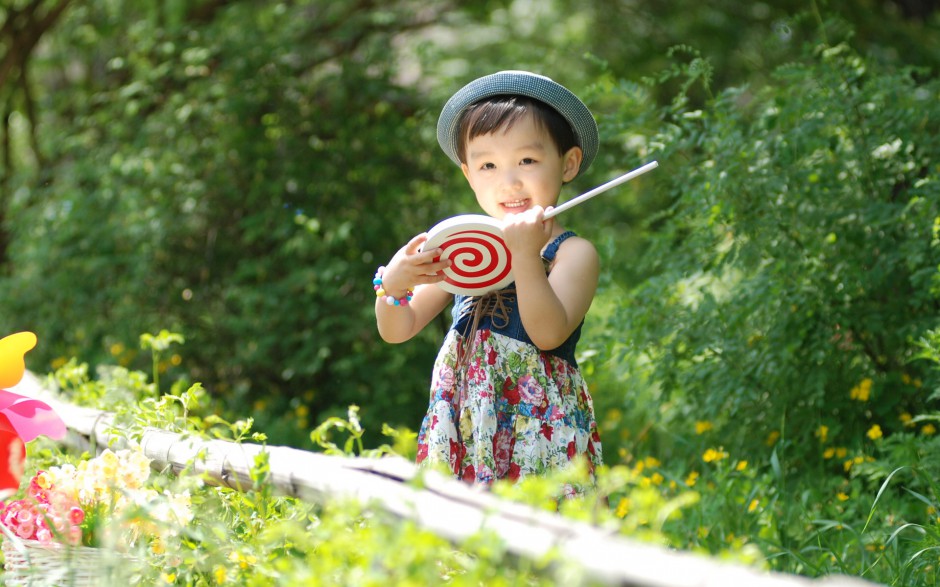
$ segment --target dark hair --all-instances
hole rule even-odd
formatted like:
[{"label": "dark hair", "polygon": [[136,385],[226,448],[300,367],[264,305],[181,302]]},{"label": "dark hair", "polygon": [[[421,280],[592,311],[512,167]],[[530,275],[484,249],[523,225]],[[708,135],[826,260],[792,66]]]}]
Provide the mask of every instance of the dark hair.
[{"label": "dark hair", "polygon": [[533,116],[536,124],[546,130],[561,155],[579,144],[572,128],[565,118],[556,110],[543,102],[528,97],[515,95],[497,95],[479,101],[467,107],[461,116],[458,126],[458,141],[456,155],[461,162],[466,163],[466,148],[469,141],[477,137],[495,132],[500,129],[508,129],[530,112]]}]

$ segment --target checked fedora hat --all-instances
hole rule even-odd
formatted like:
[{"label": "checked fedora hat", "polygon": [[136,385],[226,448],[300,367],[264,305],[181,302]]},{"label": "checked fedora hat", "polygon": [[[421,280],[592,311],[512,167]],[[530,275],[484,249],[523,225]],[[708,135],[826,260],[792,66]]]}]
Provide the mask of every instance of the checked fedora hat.
[{"label": "checked fedora hat", "polygon": [[503,95],[520,95],[538,100],[552,107],[568,121],[583,152],[579,173],[587,170],[597,154],[599,142],[597,125],[589,109],[568,89],[547,77],[524,71],[503,71],[476,79],[457,91],[445,104],[438,120],[437,133],[438,142],[445,153],[451,160],[460,165],[457,154],[459,138],[458,134],[461,115],[469,106],[483,99]]}]

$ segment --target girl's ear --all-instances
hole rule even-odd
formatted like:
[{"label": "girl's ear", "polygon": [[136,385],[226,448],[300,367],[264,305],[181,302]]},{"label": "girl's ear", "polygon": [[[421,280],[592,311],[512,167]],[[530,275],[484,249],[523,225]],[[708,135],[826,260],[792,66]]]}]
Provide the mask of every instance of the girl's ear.
[{"label": "girl's ear", "polygon": [[567,183],[575,178],[578,174],[583,157],[583,152],[581,148],[576,146],[568,150],[563,156],[563,182]]},{"label": "girl's ear", "polygon": [[461,163],[461,169],[463,173],[463,174],[470,185],[471,189],[472,187],[472,183],[471,178],[469,172],[469,168],[467,164],[465,163]]}]

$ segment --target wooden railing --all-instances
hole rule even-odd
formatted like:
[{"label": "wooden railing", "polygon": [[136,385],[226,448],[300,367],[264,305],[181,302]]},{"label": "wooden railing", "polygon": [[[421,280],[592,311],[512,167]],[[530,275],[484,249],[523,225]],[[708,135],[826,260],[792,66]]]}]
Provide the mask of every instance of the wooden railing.
[{"label": "wooden railing", "polygon": [[[484,529],[501,537],[507,550],[521,557],[540,558],[554,551],[569,560],[579,561],[592,580],[600,584],[642,587],[860,587],[873,585],[856,577],[834,576],[815,580],[793,575],[769,573],[684,552],[679,552],[631,540],[613,531],[508,501],[431,471],[421,471],[420,487],[412,482],[420,473],[412,463],[396,456],[377,459],[337,457],[286,447],[203,439],[154,429],[144,432],[140,447],[157,470],[189,471],[204,475],[210,483],[238,490],[254,485],[249,475],[258,453],[267,452],[272,485],[278,493],[317,503],[332,499],[353,498],[414,522],[424,528],[457,543]],[[30,373],[13,391],[46,400],[66,423],[69,431],[65,443],[78,448],[120,446],[124,438],[114,434],[114,415],[108,412],[80,407],[55,400]]]}]

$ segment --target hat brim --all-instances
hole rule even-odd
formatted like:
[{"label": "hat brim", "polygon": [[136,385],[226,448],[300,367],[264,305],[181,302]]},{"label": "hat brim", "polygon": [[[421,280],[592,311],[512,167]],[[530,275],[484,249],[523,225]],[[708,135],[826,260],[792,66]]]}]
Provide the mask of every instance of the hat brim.
[{"label": "hat brim", "polygon": [[459,125],[462,113],[471,105],[486,98],[502,95],[521,95],[541,101],[558,111],[570,124],[583,153],[579,174],[589,167],[597,154],[599,141],[597,125],[589,109],[568,89],[547,77],[524,71],[503,71],[474,80],[455,93],[445,105],[438,120],[437,133],[438,141],[445,154],[458,165],[462,164],[457,155],[459,140]]}]

